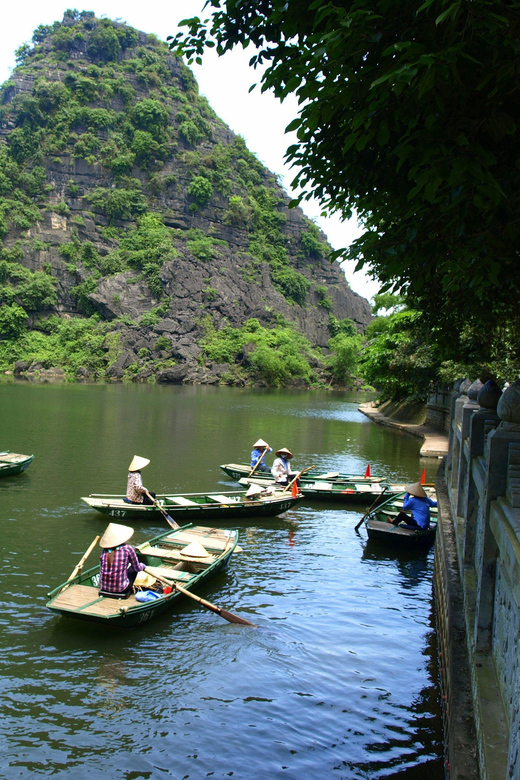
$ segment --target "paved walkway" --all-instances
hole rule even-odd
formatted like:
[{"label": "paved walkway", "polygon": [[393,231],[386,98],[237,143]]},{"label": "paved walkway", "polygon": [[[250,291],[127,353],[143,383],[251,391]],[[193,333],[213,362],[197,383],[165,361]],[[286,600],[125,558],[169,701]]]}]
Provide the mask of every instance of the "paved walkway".
[{"label": "paved walkway", "polygon": [[391,418],[385,416],[377,410],[373,403],[369,402],[358,407],[360,411],[376,423],[383,426],[391,428],[423,440],[420,452],[421,457],[441,458],[448,453],[448,436],[439,432],[427,424],[417,425],[399,422]]}]

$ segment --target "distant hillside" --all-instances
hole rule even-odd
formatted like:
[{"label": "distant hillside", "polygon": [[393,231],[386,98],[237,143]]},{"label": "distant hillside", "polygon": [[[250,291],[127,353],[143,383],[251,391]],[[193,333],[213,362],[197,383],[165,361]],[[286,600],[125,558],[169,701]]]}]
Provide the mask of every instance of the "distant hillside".
[{"label": "distant hillside", "polygon": [[89,13],[68,12],[61,23],[36,28],[32,46],[24,45],[17,52],[18,65],[0,93],[0,369],[18,372],[63,369],[68,375],[179,382],[209,382],[285,384],[328,380],[323,358],[331,337],[343,332],[363,331],[371,316],[368,302],[350,290],[338,264],[327,260],[329,248],[322,232],[297,209],[288,210],[288,198],[274,177],[216,115],[200,94],[191,71],[155,37]]}]

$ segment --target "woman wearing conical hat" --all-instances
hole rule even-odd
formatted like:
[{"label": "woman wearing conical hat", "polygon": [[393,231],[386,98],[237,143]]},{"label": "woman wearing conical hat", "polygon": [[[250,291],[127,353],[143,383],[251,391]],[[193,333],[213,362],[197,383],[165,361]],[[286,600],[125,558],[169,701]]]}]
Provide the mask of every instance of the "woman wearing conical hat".
[{"label": "woman wearing conical hat", "polygon": [[142,481],[141,470],[149,464],[150,460],[139,456],[134,456],[129,467],[128,473],[126,497],[125,500],[127,503],[140,504],[145,504],[149,505],[154,503],[155,493],[147,490],[144,486]]},{"label": "woman wearing conical hat", "polygon": [[265,456],[273,450],[263,439],[259,439],[253,446],[250,462],[252,470],[264,472],[269,472],[270,468],[265,464]]},{"label": "woman wearing conical hat", "polygon": [[408,527],[424,530],[428,529],[430,525],[430,507],[437,507],[437,502],[429,498],[423,488],[419,481],[406,487],[406,491],[403,501],[403,509],[411,512],[411,517],[400,512],[393,524],[396,524],[403,519]]},{"label": "woman wearing conical hat", "polygon": [[126,543],[133,536],[134,528],[110,522],[98,545],[103,549],[100,560],[100,574],[99,591],[100,595],[116,598],[126,598],[132,591],[133,583],[138,572],[144,570],[146,564],[140,563],[134,548]]},{"label": "woman wearing conical hat", "polygon": [[290,467],[289,460],[292,459],[293,455],[291,451],[284,447],[276,451],[277,458],[274,460],[271,472],[277,484],[288,486],[290,480],[297,476],[297,472],[293,472]]}]

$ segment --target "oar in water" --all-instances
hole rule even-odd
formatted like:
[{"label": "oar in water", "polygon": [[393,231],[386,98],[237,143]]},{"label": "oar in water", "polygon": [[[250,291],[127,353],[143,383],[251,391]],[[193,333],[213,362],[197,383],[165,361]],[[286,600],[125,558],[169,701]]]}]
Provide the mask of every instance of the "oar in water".
[{"label": "oar in water", "polygon": [[81,570],[85,562],[96,545],[100,538],[98,534],[87,550],[84,554],[81,559],[72,572],[67,581],[74,579]]},{"label": "oar in water", "polygon": [[158,509],[165,519],[173,529],[178,530],[181,526],[171,517],[157,500],[151,496],[149,492],[146,493],[157,509]]},{"label": "oar in water", "polygon": [[387,489],[387,486],[385,486],[382,491],[380,495],[378,496],[370,507],[360,520],[356,525],[354,530],[358,531],[358,529],[362,524],[365,519],[370,513],[375,506],[376,506],[378,502],[380,502],[382,497]]},{"label": "oar in water", "polygon": [[285,486],[282,492],[286,492],[293,484],[295,482],[299,479],[301,475],[311,470],[316,467],[314,466],[317,464],[314,464],[309,467],[302,470],[298,473],[296,475],[288,484],[289,485]]},{"label": "oar in water", "polygon": [[232,623],[255,626],[255,624],[228,611],[223,608],[213,604],[192,593],[181,586],[177,582],[158,575],[152,570],[145,568],[146,572],[160,581],[174,588],[184,595],[196,601],[203,606],[219,615],[223,618]]}]

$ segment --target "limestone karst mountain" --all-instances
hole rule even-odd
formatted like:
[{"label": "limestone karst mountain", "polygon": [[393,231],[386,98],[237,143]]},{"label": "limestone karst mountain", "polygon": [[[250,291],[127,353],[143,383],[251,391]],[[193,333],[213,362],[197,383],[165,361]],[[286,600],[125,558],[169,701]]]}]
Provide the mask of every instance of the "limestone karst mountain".
[{"label": "limestone karst mountain", "polygon": [[90,12],[67,12],[62,22],[36,28],[31,45],[23,45],[17,52],[18,65],[0,91],[0,369],[27,370],[61,368],[70,374],[180,382],[308,382],[321,373],[323,352],[332,336],[351,330],[350,319],[361,333],[370,319],[369,303],[349,289],[339,264],[329,262],[326,238],[300,209],[288,209],[288,198],[271,174],[215,114],[199,92],[191,71],[156,38],[118,22],[97,18]]}]

